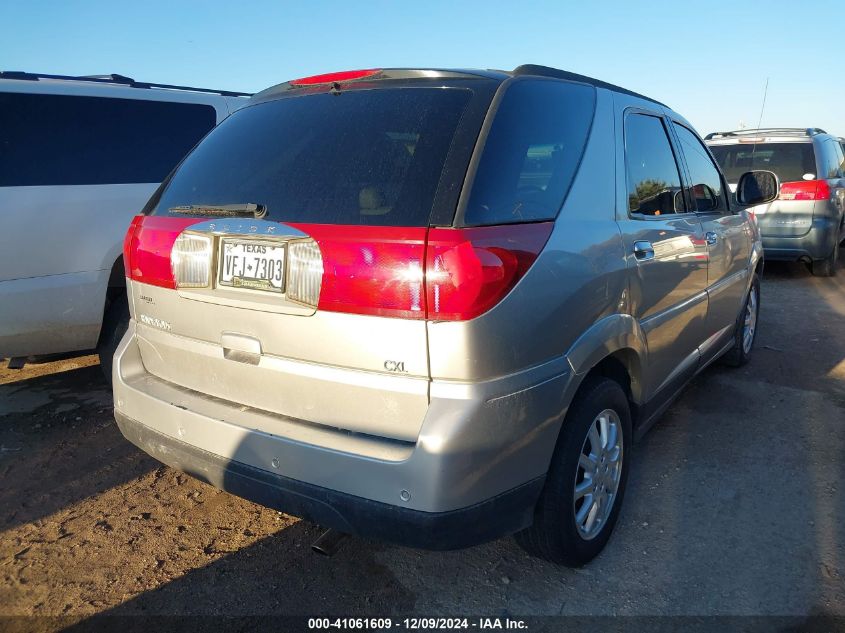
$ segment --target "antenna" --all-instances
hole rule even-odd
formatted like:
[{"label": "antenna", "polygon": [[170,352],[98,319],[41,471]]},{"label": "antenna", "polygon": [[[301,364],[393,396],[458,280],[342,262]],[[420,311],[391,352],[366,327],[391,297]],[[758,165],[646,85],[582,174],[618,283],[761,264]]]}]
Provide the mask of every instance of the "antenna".
[{"label": "antenna", "polygon": [[[764,89],[764,93],[761,108],[757,129],[759,130],[761,127],[763,115],[765,107],[768,87],[769,81],[769,77],[767,77]],[[755,142],[752,148],[751,163],[750,165],[751,169],[754,169],[754,159],[756,151],[757,142]]]},{"label": "antenna", "polygon": [[764,89],[764,93],[762,103],[759,120],[758,119],[758,124],[757,128],[759,129],[761,126],[764,111],[766,102],[767,92],[769,81],[769,77],[767,77]]}]

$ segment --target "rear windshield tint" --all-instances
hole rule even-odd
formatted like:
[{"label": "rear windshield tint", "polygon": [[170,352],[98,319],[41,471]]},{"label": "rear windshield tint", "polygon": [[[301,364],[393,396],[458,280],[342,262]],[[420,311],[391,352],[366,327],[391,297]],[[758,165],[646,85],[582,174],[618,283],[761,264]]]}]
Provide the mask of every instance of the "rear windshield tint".
[{"label": "rear windshield tint", "polygon": [[774,172],[782,182],[800,181],[806,173],[816,177],[816,168],[812,142],[800,142],[798,143],[775,143],[712,145],[710,149],[719,163],[729,183],[737,183],[742,174],[751,170],[768,170]]},{"label": "rear windshield tint", "polygon": [[255,203],[265,206],[268,219],[289,222],[399,226],[427,226],[445,161],[463,113],[472,91],[460,88],[384,88],[283,98],[243,108],[221,124],[185,160],[164,189],[153,212],[166,215],[170,208],[187,205],[221,205]]},{"label": "rear windshield tint", "polygon": [[505,92],[488,135],[463,218],[464,225],[499,224],[551,219],[555,217],[572,182],[587,140],[595,106],[595,88],[586,85],[550,80],[525,80],[512,83]]}]

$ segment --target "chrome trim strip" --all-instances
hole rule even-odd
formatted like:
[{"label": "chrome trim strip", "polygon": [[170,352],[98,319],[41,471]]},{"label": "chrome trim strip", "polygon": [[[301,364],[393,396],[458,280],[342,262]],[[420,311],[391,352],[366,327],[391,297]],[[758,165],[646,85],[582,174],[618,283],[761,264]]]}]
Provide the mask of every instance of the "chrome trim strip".
[{"label": "chrome trim strip", "polygon": [[744,280],[748,275],[748,269],[743,268],[743,269],[737,272],[723,278],[717,282],[711,285],[707,288],[710,297],[714,297],[735,283]]},{"label": "chrome trim strip", "polygon": [[688,310],[702,301],[706,300],[708,296],[706,289],[699,292],[695,295],[658,313],[640,321],[640,325],[643,331],[647,333],[663,324],[667,321]]},{"label": "chrome trim strip", "polygon": [[218,235],[233,236],[291,238],[308,238],[307,234],[295,228],[283,223],[256,219],[242,218],[222,218],[204,221],[187,227],[186,231],[211,233]]}]

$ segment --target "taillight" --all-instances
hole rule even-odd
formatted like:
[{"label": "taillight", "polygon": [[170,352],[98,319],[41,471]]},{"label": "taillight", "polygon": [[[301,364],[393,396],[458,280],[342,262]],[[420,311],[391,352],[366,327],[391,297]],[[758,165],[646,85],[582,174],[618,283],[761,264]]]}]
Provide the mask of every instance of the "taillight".
[{"label": "taillight", "polygon": [[549,237],[554,223],[543,223],[454,229],[318,225],[296,224],[297,228],[309,234],[319,244],[323,266],[322,287],[319,294],[319,310],[412,319],[451,320],[467,320],[480,315],[494,306],[512,289],[536,259]]},{"label": "taillight", "polygon": [[[310,237],[288,241],[286,255],[287,277],[285,295],[287,299],[328,311],[399,318],[444,321],[468,320],[481,315],[502,300],[536,260],[554,227],[552,222],[465,228],[387,227],[336,225],[290,224]],[[128,276],[135,281],[167,288],[210,287],[214,244],[212,236],[183,230],[203,219],[148,216],[139,216],[134,219],[124,242],[124,257]]]},{"label": "taillight", "polygon": [[423,285],[423,270],[426,227],[386,227],[335,225],[291,224],[316,240],[322,256],[322,286],[319,292],[319,309],[328,311],[414,319],[425,319],[425,295]]},{"label": "taillight", "polygon": [[174,289],[176,285],[171,264],[171,256],[174,244],[184,229],[203,220],[195,218],[180,218],[149,216],[135,216],[124,241],[124,263],[128,277],[133,280],[152,285]]},{"label": "taillight", "polygon": [[320,248],[313,239],[293,241],[289,243],[287,257],[287,286],[285,291],[288,299],[312,306],[317,308],[321,292],[323,269],[323,263]]},{"label": "taillight", "polygon": [[826,180],[809,180],[807,181],[801,181],[785,182],[781,184],[779,196],[779,200],[824,200],[829,199],[831,195],[830,188]]},{"label": "taillight", "polygon": [[142,222],[145,216],[141,215],[136,215],[133,218],[124,238],[123,245],[123,260],[125,273],[125,277],[131,278],[131,264],[132,252],[134,248],[134,237],[136,229]]},{"label": "taillight", "polygon": [[464,320],[471,319],[489,310],[511,290],[534,262],[548,239],[554,223],[508,225],[459,229],[434,228],[429,231],[426,265],[427,318],[431,320]]},{"label": "taillight", "polygon": [[172,275],[177,288],[200,288],[209,286],[212,255],[212,238],[208,235],[202,235],[188,232],[184,232],[177,237],[173,245],[170,258]]}]

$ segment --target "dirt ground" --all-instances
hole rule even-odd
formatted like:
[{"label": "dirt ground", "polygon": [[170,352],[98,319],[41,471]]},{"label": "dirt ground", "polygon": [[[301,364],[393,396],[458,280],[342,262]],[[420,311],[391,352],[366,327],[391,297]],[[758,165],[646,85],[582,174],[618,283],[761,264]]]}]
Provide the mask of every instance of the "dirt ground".
[{"label": "dirt ground", "polygon": [[447,614],[522,615],[772,615],[845,614],[845,269],[834,279],[812,278],[801,265],[769,264],[764,280],[760,332],[752,363],[739,371],[716,365],[700,375],[633,452],[631,478],[620,521],[606,551],[589,566],[575,571],[528,558],[510,538],[459,552],[431,553],[350,537],[332,559],[313,554],[309,546],[320,532],[316,527],[234,497],[158,464],[124,440],[113,422],[110,395],[94,356],[30,365],[21,370],[0,369],[0,615],[65,615],[81,621],[93,614],[360,615]]}]

